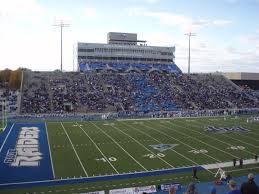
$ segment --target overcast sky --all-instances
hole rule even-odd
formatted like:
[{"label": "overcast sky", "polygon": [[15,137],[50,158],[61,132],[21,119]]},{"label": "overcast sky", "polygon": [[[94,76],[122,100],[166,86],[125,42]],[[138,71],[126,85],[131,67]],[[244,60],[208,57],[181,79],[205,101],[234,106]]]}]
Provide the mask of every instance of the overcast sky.
[{"label": "overcast sky", "polygon": [[148,45],[171,46],[176,46],[176,64],[186,73],[188,60],[188,39],[184,34],[190,31],[197,34],[192,39],[192,58],[191,71],[198,72],[231,71],[259,72],[259,0],[0,0],[0,69],[8,68],[13,69],[20,67],[26,67],[35,70],[53,70],[60,67],[60,31],[52,25],[61,19],[72,25],[64,30],[64,40],[63,51],[64,69],[68,71],[73,69],[73,45],[77,42],[97,42],[106,43],[106,34],[111,31],[137,33],[139,39],[148,41]]}]

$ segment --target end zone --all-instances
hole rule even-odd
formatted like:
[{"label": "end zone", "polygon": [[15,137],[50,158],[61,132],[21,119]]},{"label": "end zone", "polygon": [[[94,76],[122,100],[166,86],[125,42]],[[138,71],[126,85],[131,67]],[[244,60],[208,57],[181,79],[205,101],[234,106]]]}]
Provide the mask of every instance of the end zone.
[{"label": "end zone", "polygon": [[15,123],[10,127],[9,125],[5,131],[5,134],[1,134],[0,143],[1,143],[0,152],[0,184],[20,182],[47,180],[53,180],[53,172],[49,150],[48,139],[46,128],[44,123]]}]

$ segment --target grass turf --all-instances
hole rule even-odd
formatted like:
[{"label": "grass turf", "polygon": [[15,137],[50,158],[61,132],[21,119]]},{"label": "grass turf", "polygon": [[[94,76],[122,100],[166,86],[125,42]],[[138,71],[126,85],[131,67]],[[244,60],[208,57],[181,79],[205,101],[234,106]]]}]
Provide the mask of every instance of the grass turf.
[{"label": "grass turf", "polygon": [[[87,177],[137,172],[171,168],[178,168],[195,165],[200,165],[231,161],[234,158],[252,159],[258,153],[259,143],[259,130],[258,123],[247,123],[245,118],[234,118],[230,117],[225,120],[220,117],[218,118],[206,118],[142,120],[128,120],[85,122],[48,122],[47,125],[50,145],[55,174],[57,179],[79,177]],[[186,183],[192,180],[191,173],[179,173],[179,174],[151,177],[139,179],[122,180],[81,184],[76,185],[58,186],[52,188],[52,193],[63,189],[63,193],[69,193],[84,188],[84,191],[104,190],[114,188],[131,186],[135,184],[142,185],[156,183],[168,182],[176,180],[180,177],[184,177],[181,182]],[[224,127],[242,126],[249,129],[249,133],[238,133],[232,132],[221,134],[210,134],[203,130],[209,125]],[[239,169],[227,168],[234,176],[243,175],[250,171],[259,172],[252,164],[248,169]],[[149,146],[158,144],[177,144],[174,148],[161,152]],[[216,169],[211,172],[204,171],[199,173],[201,180],[212,180]],[[49,191],[49,187],[41,188],[35,188],[29,189],[22,189],[18,192],[39,192]],[[8,190],[8,193],[16,192],[18,190]]]}]

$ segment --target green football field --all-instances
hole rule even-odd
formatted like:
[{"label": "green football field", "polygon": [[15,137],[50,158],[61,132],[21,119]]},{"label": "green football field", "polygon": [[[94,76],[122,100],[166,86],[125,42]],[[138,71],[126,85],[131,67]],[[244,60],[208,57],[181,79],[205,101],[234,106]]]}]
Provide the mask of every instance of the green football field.
[{"label": "green football field", "polygon": [[[231,118],[226,121],[222,118],[208,118],[206,119],[189,119],[161,120],[133,120],[128,121],[124,120],[95,122],[72,122],[48,123],[47,125],[55,174],[57,178],[87,177],[137,172],[144,171],[150,171],[162,169],[187,167],[189,166],[211,164],[222,162],[231,161],[235,158],[252,159],[254,155],[259,153],[259,131],[258,124],[247,124],[246,120]],[[248,133],[229,132],[222,134],[212,134],[204,130],[209,125],[225,127],[241,126],[250,130]],[[175,147],[162,151],[156,149],[152,147],[160,144],[170,144]]]},{"label": "green football field", "polygon": [[[259,123],[248,123],[245,117],[237,118],[229,117],[225,120],[223,117],[211,118],[194,118],[138,120],[123,120],[80,122],[46,122],[47,126],[55,177],[57,179],[68,179],[82,177],[89,177],[151,171],[164,169],[181,168],[193,166],[211,165],[215,165],[219,163],[232,162],[233,158],[253,159],[255,154],[259,154]],[[129,187],[132,183],[142,185],[159,182],[179,181],[178,177],[187,177],[182,179],[183,184],[191,180],[191,173],[179,173],[172,176],[168,175],[128,180],[123,180],[85,184],[65,186],[57,186],[56,191],[64,189],[62,193],[70,193],[69,189],[74,192],[85,187],[84,191],[107,190],[105,189]],[[208,126],[223,127],[242,127],[249,130],[248,132],[228,132],[218,134],[205,131]],[[244,169],[229,167],[225,169],[235,175],[243,175],[250,171],[258,173],[257,164],[244,165]],[[206,170],[200,174],[202,180],[212,180],[217,168]],[[33,188],[25,191],[34,191],[35,193],[48,192],[50,188]],[[52,188],[52,193],[55,193],[55,189]]]}]

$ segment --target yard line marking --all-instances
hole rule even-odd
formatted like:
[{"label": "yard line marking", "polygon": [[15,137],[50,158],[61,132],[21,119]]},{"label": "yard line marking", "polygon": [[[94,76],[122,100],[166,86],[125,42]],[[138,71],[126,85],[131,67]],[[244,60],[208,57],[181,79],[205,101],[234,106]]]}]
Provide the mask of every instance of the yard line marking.
[{"label": "yard line marking", "polygon": [[[133,140],[149,152],[153,154],[156,154],[150,150],[144,145],[134,138],[118,128],[114,126],[110,126],[113,128],[114,128],[127,136]],[[172,168],[176,168],[162,158],[158,156],[157,158],[159,159],[168,165]]]},{"label": "yard line marking", "polygon": [[[119,174],[118,170],[112,165],[110,161],[104,154],[93,140],[85,131],[81,126],[78,126],[85,134],[91,141],[102,155],[105,159],[107,161],[117,174]],[[76,124],[78,124],[77,121]]]},{"label": "yard line marking", "polygon": [[[190,136],[188,137],[190,137],[200,141],[200,142],[204,142],[202,143],[205,144],[210,147],[212,147],[212,148],[225,153],[226,154],[231,156],[235,158],[239,158],[239,156],[234,155],[230,153],[220,149],[209,144],[207,144],[207,143],[200,140],[197,138]],[[195,132],[197,131],[181,126],[171,122],[171,123],[169,124],[174,125],[178,127],[193,131],[195,131]],[[198,133],[202,135],[207,136],[211,138],[212,138],[212,137],[199,132],[196,133]],[[176,131],[178,130],[174,130],[170,128],[165,126],[165,128],[175,131]],[[182,133],[187,136],[189,136],[185,133]],[[219,139],[218,141],[220,141]]]},{"label": "yard line marking", "polygon": [[91,122],[90,123],[92,124],[97,128],[100,130],[107,136],[117,145],[129,156],[140,166],[146,171],[149,171],[139,162],[129,153],[115,140],[109,135],[100,128],[100,127],[95,124]]},{"label": "yard line marking", "polygon": [[14,124],[12,124],[12,125],[3,143],[0,149],[0,154],[5,144],[7,139],[11,132],[14,126]]},{"label": "yard line marking", "polygon": [[88,175],[81,161],[81,159],[80,159],[78,154],[77,151],[76,151],[74,146],[65,128],[62,123],[61,121],[60,123],[68,139],[69,140],[72,147],[74,151],[81,166],[86,176],[88,177]]},{"label": "yard line marking", "polygon": [[[158,132],[166,136],[179,142],[189,147],[189,148],[197,150],[197,149],[192,146],[191,146],[180,140],[171,136],[172,135],[167,134],[164,132],[154,129],[154,128],[144,124],[143,125]],[[209,155],[205,153],[200,153],[216,161],[220,162],[222,161]],[[147,122],[149,122],[148,120]]]},{"label": "yard line marking", "polygon": [[[221,142],[230,146],[232,146],[234,145],[221,140],[219,140],[213,137],[211,137],[211,138]],[[255,153],[245,150],[241,150],[241,151],[252,154],[254,155]],[[193,124],[194,125],[198,128],[199,127],[201,126],[197,125]],[[196,120],[195,122],[197,122]],[[210,136],[209,135],[209,137],[210,137]]]},{"label": "yard line marking", "polygon": [[48,130],[46,122],[45,123],[45,127],[47,135],[48,149],[49,147],[50,159],[51,161],[52,173],[55,180],[55,173],[52,159],[52,155],[50,147],[49,137],[48,134]]},{"label": "yard line marking", "polygon": [[[153,139],[159,143],[163,143],[160,141],[148,134],[130,125],[128,125],[124,123],[122,123],[132,128],[133,129],[134,129],[140,132],[141,133],[146,135],[147,136],[148,136]],[[199,164],[189,158],[182,154],[171,148],[170,150],[176,153],[181,156],[190,161],[194,164],[198,165],[199,167]]]}]

